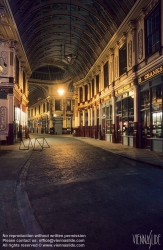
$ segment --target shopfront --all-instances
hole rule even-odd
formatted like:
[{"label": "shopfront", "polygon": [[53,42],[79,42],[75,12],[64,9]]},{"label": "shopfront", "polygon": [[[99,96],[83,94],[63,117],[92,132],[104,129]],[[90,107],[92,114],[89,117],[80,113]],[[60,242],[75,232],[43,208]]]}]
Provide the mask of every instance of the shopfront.
[{"label": "shopfront", "polygon": [[107,100],[102,106],[102,138],[108,140],[106,141],[112,142],[112,122],[113,124],[112,117],[112,104],[111,100]]},{"label": "shopfront", "polygon": [[148,148],[151,150],[157,151],[159,152],[163,152],[163,132],[162,134],[163,124],[162,116],[163,106],[163,75],[160,75],[160,76],[153,78],[148,81],[146,81],[140,85],[139,84],[140,102],[140,128],[141,148]]},{"label": "shopfront", "polygon": [[124,93],[116,98],[116,142],[124,144],[124,145],[133,146],[133,141],[134,123],[134,93],[133,91],[129,91],[129,92]]}]

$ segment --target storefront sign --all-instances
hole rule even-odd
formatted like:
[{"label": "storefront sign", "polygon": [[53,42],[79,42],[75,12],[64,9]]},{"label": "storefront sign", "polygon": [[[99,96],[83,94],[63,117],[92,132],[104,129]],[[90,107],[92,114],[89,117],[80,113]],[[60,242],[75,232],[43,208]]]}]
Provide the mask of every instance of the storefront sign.
[{"label": "storefront sign", "polygon": [[143,77],[138,78],[138,83],[140,84],[145,81],[151,79],[149,78],[155,77],[155,76],[160,74],[163,73],[163,65],[161,66],[150,72],[149,72],[142,76]]},{"label": "storefront sign", "polygon": [[105,97],[103,99],[104,102],[110,99],[110,95]]},{"label": "storefront sign", "polygon": [[131,87],[131,84],[128,84],[126,85],[120,89],[119,88],[116,92],[117,95],[123,93],[124,92]]}]

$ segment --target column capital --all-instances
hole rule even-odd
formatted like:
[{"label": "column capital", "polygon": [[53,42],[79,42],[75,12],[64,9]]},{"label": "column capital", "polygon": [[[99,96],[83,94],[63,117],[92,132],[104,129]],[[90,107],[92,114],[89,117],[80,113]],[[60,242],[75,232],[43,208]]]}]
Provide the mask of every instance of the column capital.
[{"label": "column capital", "polygon": [[112,56],[114,55],[114,50],[115,49],[111,48],[109,50],[109,55]]},{"label": "column capital", "polygon": [[132,35],[133,36],[137,35],[136,34],[136,27],[137,29],[136,25],[136,21],[135,20],[131,20],[129,23],[129,28]]}]

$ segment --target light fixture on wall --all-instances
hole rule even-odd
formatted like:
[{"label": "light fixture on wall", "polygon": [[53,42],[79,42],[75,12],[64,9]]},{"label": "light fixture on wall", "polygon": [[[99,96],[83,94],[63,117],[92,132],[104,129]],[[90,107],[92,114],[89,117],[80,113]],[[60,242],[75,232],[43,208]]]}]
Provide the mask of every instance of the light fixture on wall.
[{"label": "light fixture on wall", "polygon": [[71,0],[70,1],[70,41],[69,43],[65,43],[64,46],[64,56],[67,61],[69,65],[72,65],[77,57],[77,50],[76,46],[72,43],[71,38],[72,35],[71,32],[72,27],[71,22]]},{"label": "light fixture on wall", "polygon": [[5,15],[5,8],[2,6],[0,6],[0,18],[4,17]]}]

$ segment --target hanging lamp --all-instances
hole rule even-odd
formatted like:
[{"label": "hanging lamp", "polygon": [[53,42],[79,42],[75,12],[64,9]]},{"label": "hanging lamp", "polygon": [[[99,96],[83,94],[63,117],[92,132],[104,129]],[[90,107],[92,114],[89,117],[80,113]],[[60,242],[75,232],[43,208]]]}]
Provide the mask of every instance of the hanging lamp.
[{"label": "hanging lamp", "polygon": [[70,1],[70,41],[69,43],[65,43],[64,46],[64,56],[69,65],[72,65],[77,57],[77,51],[76,46],[72,43],[71,36],[72,36],[71,31],[72,27],[71,22],[71,0]]}]

